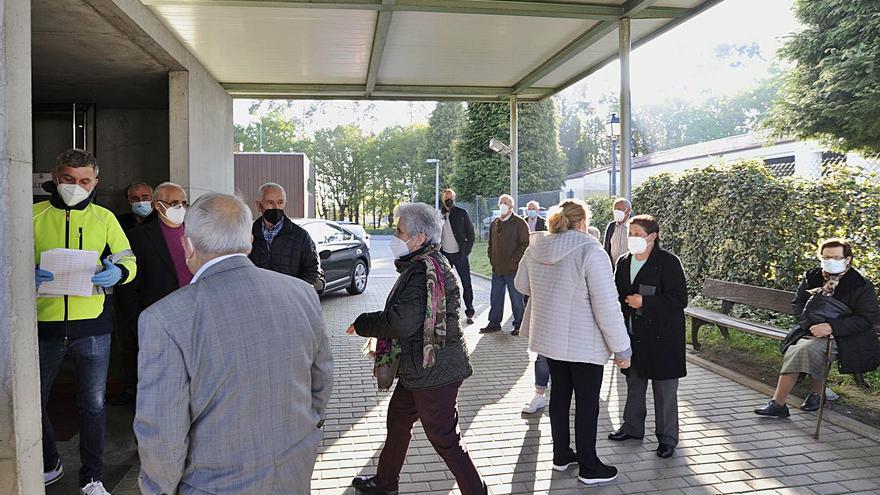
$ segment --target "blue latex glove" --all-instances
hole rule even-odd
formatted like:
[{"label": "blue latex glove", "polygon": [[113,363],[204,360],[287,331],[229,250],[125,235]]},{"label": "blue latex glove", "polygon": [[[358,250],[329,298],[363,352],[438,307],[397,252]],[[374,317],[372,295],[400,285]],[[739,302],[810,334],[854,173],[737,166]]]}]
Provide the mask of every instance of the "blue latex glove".
[{"label": "blue latex glove", "polygon": [[54,279],[54,274],[46,270],[40,269],[38,265],[35,269],[35,284],[38,291],[41,283],[55,280]]},{"label": "blue latex glove", "polygon": [[103,260],[104,269],[92,277],[91,281],[96,285],[106,288],[112,287],[121,280],[122,273],[121,269],[113,264],[108,258]]}]

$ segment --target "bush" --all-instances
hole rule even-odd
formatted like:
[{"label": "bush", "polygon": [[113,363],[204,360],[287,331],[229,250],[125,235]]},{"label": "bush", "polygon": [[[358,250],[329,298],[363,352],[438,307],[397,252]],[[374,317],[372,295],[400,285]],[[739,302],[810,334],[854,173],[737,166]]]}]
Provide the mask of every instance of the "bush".
[{"label": "bush", "polygon": [[590,196],[584,199],[592,213],[591,225],[599,229],[601,236],[604,236],[606,225],[613,220],[612,210],[614,198],[603,196]]},{"label": "bush", "polygon": [[796,177],[775,178],[761,162],[744,161],[731,165],[722,165],[693,170],[678,176],[664,174],[650,178],[633,192],[633,206],[638,212],[654,215],[660,223],[663,245],[680,257],[687,273],[690,291],[697,294],[705,277],[794,291],[806,269],[817,267],[816,246],[823,238],[839,236],[853,240],[856,249],[854,265],[869,278],[876,281],[880,275],[880,223],[880,183],[860,169],[843,166],[828,169],[820,180]]}]

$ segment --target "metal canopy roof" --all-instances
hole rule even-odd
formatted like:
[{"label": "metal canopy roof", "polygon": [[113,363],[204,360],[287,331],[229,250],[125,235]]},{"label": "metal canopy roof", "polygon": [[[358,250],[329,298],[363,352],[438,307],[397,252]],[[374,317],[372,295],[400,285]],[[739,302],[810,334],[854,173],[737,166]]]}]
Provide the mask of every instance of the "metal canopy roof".
[{"label": "metal canopy roof", "polygon": [[175,34],[233,96],[261,98],[317,98],[423,100],[500,100],[515,95],[522,101],[539,100],[559,92],[618,58],[618,19],[630,17],[633,46],[641,45],[722,0],[600,0],[560,2],[533,0],[142,0]]}]

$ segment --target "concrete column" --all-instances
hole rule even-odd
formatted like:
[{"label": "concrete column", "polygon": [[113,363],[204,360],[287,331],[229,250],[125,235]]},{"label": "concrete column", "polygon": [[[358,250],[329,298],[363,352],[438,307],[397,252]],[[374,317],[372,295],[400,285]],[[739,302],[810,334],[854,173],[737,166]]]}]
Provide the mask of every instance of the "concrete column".
[{"label": "concrete column", "polygon": [[0,5],[0,213],[0,324],[0,494],[31,495],[43,493],[38,353],[33,276],[34,259],[31,205],[32,145],[31,46],[30,0],[1,0]]},{"label": "concrete column", "polygon": [[[189,159],[190,155],[189,144],[190,140],[189,131],[190,127],[189,120],[189,102],[188,71],[170,71],[169,76],[169,174],[170,180],[182,186],[191,197],[190,186],[190,170]],[[190,202],[195,199],[190,197]]]},{"label": "concrete column", "polygon": [[232,98],[207,72],[199,68],[191,70],[169,72],[169,120],[170,174],[171,180],[180,184],[187,190],[191,202],[201,195],[210,192],[234,193],[233,141],[234,137]]},{"label": "concrete column", "polygon": [[630,18],[621,18],[619,25],[619,47],[621,84],[620,99],[621,113],[620,117],[621,129],[620,176],[619,186],[620,196],[631,200],[632,180],[632,123],[631,100],[630,69],[631,39]]}]

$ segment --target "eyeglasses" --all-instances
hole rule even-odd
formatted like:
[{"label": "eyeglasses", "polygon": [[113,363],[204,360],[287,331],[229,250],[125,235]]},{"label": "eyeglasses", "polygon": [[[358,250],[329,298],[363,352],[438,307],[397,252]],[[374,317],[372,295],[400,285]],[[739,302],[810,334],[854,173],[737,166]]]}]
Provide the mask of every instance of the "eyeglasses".
[{"label": "eyeglasses", "polygon": [[188,207],[188,202],[186,201],[174,200],[176,201],[169,202],[161,200],[157,200],[158,202],[163,204],[167,206],[168,207],[174,207],[181,206]]},{"label": "eyeglasses", "polygon": [[818,257],[822,260],[835,260],[840,261],[845,260],[848,258],[844,256],[829,256],[821,255]]}]

